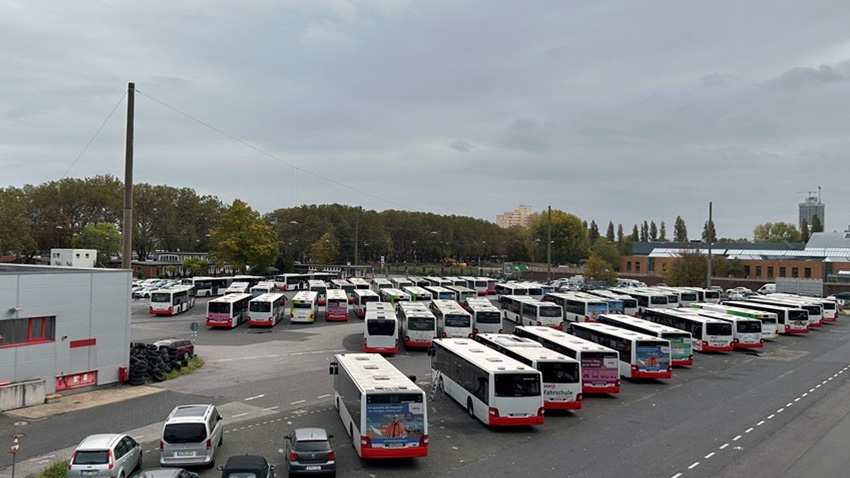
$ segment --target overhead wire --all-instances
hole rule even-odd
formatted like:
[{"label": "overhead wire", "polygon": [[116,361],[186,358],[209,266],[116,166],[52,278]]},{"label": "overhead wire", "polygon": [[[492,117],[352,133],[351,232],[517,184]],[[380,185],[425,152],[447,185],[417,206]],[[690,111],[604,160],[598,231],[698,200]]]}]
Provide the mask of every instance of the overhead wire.
[{"label": "overhead wire", "polygon": [[66,170],[60,179],[64,179],[93,142],[97,137],[117,109],[126,97],[128,92],[126,90],[122,96],[110,112],[104,121],[96,131],[92,137]]}]

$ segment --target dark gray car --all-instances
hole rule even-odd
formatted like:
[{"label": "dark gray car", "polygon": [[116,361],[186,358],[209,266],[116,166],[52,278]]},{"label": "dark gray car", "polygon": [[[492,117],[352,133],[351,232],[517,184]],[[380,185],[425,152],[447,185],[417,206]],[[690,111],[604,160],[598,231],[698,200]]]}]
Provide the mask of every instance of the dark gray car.
[{"label": "dark gray car", "polygon": [[180,468],[157,468],[143,471],[139,476],[139,478],[198,478],[199,474]]},{"label": "dark gray car", "polygon": [[286,441],[286,454],[290,476],[303,475],[327,475],[332,477],[336,475],[336,467],[335,454],[329,440],[334,437],[328,434],[324,428],[301,428],[295,430],[285,437]]}]

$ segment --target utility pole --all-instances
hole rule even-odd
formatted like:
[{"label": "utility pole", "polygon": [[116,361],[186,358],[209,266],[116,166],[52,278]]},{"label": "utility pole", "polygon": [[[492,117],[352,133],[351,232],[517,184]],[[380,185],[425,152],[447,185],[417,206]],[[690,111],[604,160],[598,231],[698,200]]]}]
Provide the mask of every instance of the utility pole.
[{"label": "utility pole", "polygon": [[126,132],[125,160],[124,199],[123,222],[122,227],[123,242],[122,269],[132,269],[131,263],[132,253],[132,238],[133,224],[132,219],[133,197],[133,156],[134,134],[134,104],[135,86],[133,82],[128,83],[128,98]]},{"label": "utility pole", "polygon": [[709,215],[707,231],[708,253],[707,278],[706,288],[711,288],[712,268],[712,259],[711,250],[713,232],[712,207],[712,202],[709,202]]},{"label": "utility pole", "polygon": [[355,266],[359,265],[358,262],[358,258],[359,236],[359,229],[358,218],[355,218],[355,231],[354,264]]},{"label": "utility pole", "polygon": [[552,265],[551,254],[551,218],[551,206],[548,206],[548,220],[547,243],[547,281],[551,282],[552,278],[551,263]]}]

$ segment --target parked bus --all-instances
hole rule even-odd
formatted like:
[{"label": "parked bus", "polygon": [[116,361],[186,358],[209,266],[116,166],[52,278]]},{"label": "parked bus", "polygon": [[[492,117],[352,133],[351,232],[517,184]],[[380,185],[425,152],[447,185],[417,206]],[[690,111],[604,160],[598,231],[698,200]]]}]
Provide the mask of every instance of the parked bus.
[{"label": "parked bus", "polygon": [[423,288],[432,294],[433,299],[447,300],[451,300],[456,301],[457,297],[455,292],[441,286],[428,286]]},{"label": "parked bus", "polygon": [[541,372],[542,378],[544,408],[553,409],[580,409],[582,404],[581,381],[581,373],[579,364],[576,360],[544,347],[538,342],[532,339],[509,334],[495,334],[484,333],[476,335],[475,340],[507,356]]},{"label": "parked bus", "polygon": [[456,302],[452,300],[435,299],[431,302],[430,309],[434,314],[437,321],[437,336],[445,338],[471,338],[473,334],[472,321],[471,315]]},{"label": "parked bus", "polygon": [[253,297],[249,294],[231,294],[211,299],[207,304],[207,311],[205,324],[209,327],[222,328],[235,328],[246,320],[249,302]]},{"label": "parked bus", "polygon": [[638,292],[647,292],[657,294],[666,295],[668,299],[668,308],[678,308],[683,306],[680,302],[680,298],[679,294],[673,291],[668,288],[664,288],[655,286],[655,287],[638,288]]},{"label": "parked bus", "polygon": [[496,294],[497,296],[508,295],[518,296],[522,295],[527,296],[528,294],[528,289],[525,285],[518,283],[497,283],[495,286]]},{"label": "parked bus", "polygon": [[388,279],[382,278],[373,278],[370,282],[370,289],[377,293],[380,293],[381,289],[388,288],[393,288],[392,283]]},{"label": "parked bus", "polygon": [[433,298],[433,294],[424,288],[419,286],[410,286],[403,289],[410,297],[410,300],[414,302],[422,302],[428,304]]},{"label": "parked bus", "polygon": [[307,289],[308,290],[317,294],[317,304],[321,306],[325,305],[327,296],[327,285],[324,281],[320,280],[316,280],[308,280]]},{"label": "parked bus", "polygon": [[400,302],[397,309],[397,313],[402,341],[406,349],[417,347],[425,348],[431,345],[433,338],[437,336],[436,319],[433,313],[422,302]]},{"label": "parked bus", "polygon": [[250,275],[235,275],[231,277],[232,282],[244,282],[248,283],[248,287],[249,289],[257,284],[266,280],[264,276]]},{"label": "parked bus", "polygon": [[[622,303],[623,314],[638,317],[638,307],[637,300],[633,297],[615,292],[610,290],[596,289],[587,292],[590,294],[608,299],[613,299],[620,300]],[[611,306],[609,301],[609,313],[611,310]]]},{"label": "parked bus", "polygon": [[331,288],[341,290],[346,294],[349,303],[354,303],[354,294],[355,286],[347,280],[343,279],[333,279],[331,282]]},{"label": "parked bus", "polygon": [[732,351],[732,327],[730,323],[711,318],[700,316],[688,309],[684,310],[672,309],[657,309],[649,308],[644,311],[643,318],[647,320],[689,332],[692,336],[695,350],[704,352],[711,351]]},{"label": "parked bus", "polygon": [[327,293],[325,311],[325,321],[347,321],[348,319],[351,306],[345,291],[341,289],[329,289]]},{"label": "parked bus", "polygon": [[354,293],[355,299],[353,306],[356,314],[358,318],[364,318],[365,316],[367,304],[370,302],[379,302],[381,299],[379,295],[370,289],[355,289]]},{"label": "parked bus", "polygon": [[732,345],[734,349],[762,348],[764,344],[762,336],[762,325],[759,320],[742,317],[714,311],[696,308],[690,310],[695,310],[700,316],[712,318],[728,322],[732,325]]},{"label": "parked bus", "polygon": [[582,394],[606,394],[619,393],[620,385],[618,352],[612,349],[548,327],[536,327],[521,326],[515,328],[513,333],[518,336],[530,338],[540,343],[547,348],[577,360],[580,364],[582,376]]},{"label": "parked bus", "polygon": [[404,277],[394,277],[390,279],[392,287],[396,289],[402,290],[406,287],[414,285],[412,281]]},{"label": "parked bus", "polygon": [[195,295],[199,297],[204,297],[223,295],[224,290],[229,286],[227,278],[198,276],[200,277],[185,278],[180,282],[184,285],[192,285],[195,289]]},{"label": "parked bus", "polygon": [[486,278],[466,276],[459,277],[465,281],[465,287],[474,290],[478,296],[486,296],[488,288],[488,282]]},{"label": "parked bus", "polygon": [[286,303],[286,296],[281,293],[271,292],[254,297],[250,300],[248,305],[247,322],[249,326],[267,326],[271,327],[275,325],[284,318]]},{"label": "parked bus", "polygon": [[487,281],[487,295],[495,295],[496,293],[496,287],[497,281],[492,278],[488,278],[483,277],[479,278]]},{"label": "parked bus", "polygon": [[370,285],[369,282],[362,278],[356,277],[352,277],[354,278],[349,278],[348,280],[351,284],[355,286],[355,289],[370,289]]},{"label": "parked bus", "polygon": [[412,283],[412,286],[417,287],[423,287],[431,285],[430,281],[429,281],[423,277],[415,276],[408,276],[408,280]]},{"label": "parked bus", "polygon": [[776,296],[776,297],[793,299],[806,302],[810,302],[821,305],[823,316],[823,322],[834,322],[837,320],[838,310],[838,304],[834,301],[815,297],[803,296],[785,293],[772,293],[767,295],[767,297],[771,297]]},{"label": "parked bus", "polygon": [[543,298],[544,294],[543,286],[539,284],[531,282],[524,282],[520,284],[525,287],[527,295],[539,301]]},{"label": "parked bus", "polygon": [[690,305],[700,301],[699,295],[696,291],[678,287],[659,287],[658,290],[669,292],[676,295],[678,307],[690,307]]},{"label": "parked bus", "polygon": [[563,322],[595,322],[598,315],[609,312],[608,304],[604,298],[588,295],[581,295],[570,293],[552,293],[544,295],[544,301],[551,302],[560,306],[563,311]]},{"label": "parked bus", "polygon": [[620,289],[612,289],[613,291],[631,296],[637,300],[638,308],[638,315],[642,315],[645,309],[650,308],[671,308],[675,307],[675,304],[669,304],[668,295],[664,294],[645,292],[628,288],[624,288]]},{"label": "parked bus", "polygon": [[799,300],[767,296],[753,296],[746,299],[749,302],[753,302],[789,307],[796,307],[805,310],[808,314],[808,323],[809,327],[821,327],[823,324],[823,308],[820,304]]},{"label": "parked bus", "polygon": [[466,409],[470,417],[476,418],[488,425],[497,426],[543,424],[544,414],[542,387],[542,373],[530,367],[472,340],[444,338],[434,340],[433,346],[429,351],[431,358],[432,377],[437,381],[439,390],[448,395]]},{"label": "parked bus", "polygon": [[315,271],[308,274],[311,281],[312,280],[318,280],[327,283],[335,279],[340,278],[338,273],[319,271]]},{"label": "parked bus", "polygon": [[308,279],[309,281],[309,276],[305,274],[286,273],[274,276],[275,289],[285,291],[300,290],[304,285],[305,287]]},{"label": "parked bus", "polygon": [[467,282],[463,279],[459,277],[451,276],[446,276],[442,278],[450,282],[449,286],[465,286]]},{"label": "parked bus", "polygon": [[[621,297],[609,297],[600,295],[592,294],[589,292],[585,292],[569,291],[571,292],[564,292],[575,297],[595,301],[604,301],[607,305],[607,313],[616,314],[625,314],[625,308],[623,300]],[[630,298],[633,302],[635,300]]]},{"label": "parked bus", "polygon": [[274,282],[269,282],[260,282],[250,288],[250,293],[255,297],[265,294],[275,292],[276,290]]},{"label": "parked bus", "polygon": [[672,366],[693,366],[693,341],[690,333],[682,330],[623,314],[601,314],[598,318],[598,322],[604,324],[663,339],[670,341],[671,362]]},{"label": "parked bus", "polygon": [[697,293],[699,302],[704,303],[719,304],[721,299],[721,294],[719,290],[709,289],[705,289],[697,287],[683,287],[683,289],[691,290]]},{"label": "parked bus", "polygon": [[808,313],[804,310],[800,308],[792,306],[779,306],[755,302],[745,301],[724,301],[722,305],[776,314],[779,334],[796,334],[809,332]]},{"label": "parked bus", "polygon": [[409,294],[399,289],[393,288],[383,288],[379,293],[383,302],[387,302],[395,306],[400,302],[404,302],[411,301],[411,298]]},{"label": "parked bus", "polygon": [[620,363],[619,372],[622,377],[665,379],[672,378],[672,369],[670,345],[669,341],[653,336],[639,333],[600,323],[574,322],[569,325],[569,333],[584,339],[589,340],[618,351]]},{"label": "parked bus", "polygon": [[150,300],[149,313],[156,315],[176,315],[192,308],[195,304],[195,290],[193,286],[189,285],[179,285],[166,289],[158,289],[151,292]]},{"label": "parked bus", "polygon": [[464,299],[472,297],[477,297],[477,293],[474,290],[464,286],[458,285],[454,285],[452,286],[448,286],[445,288],[455,293],[456,297],[456,301],[460,302]]},{"label": "parked bus", "polygon": [[250,293],[250,286],[248,282],[232,282],[224,291],[224,295],[231,294],[237,294]]},{"label": "parked bus", "polygon": [[397,318],[394,310],[394,306],[385,302],[371,302],[367,304],[364,323],[363,352],[397,354],[398,352],[398,338],[399,334]]},{"label": "parked bus", "polygon": [[290,300],[290,311],[291,323],[314,323],[318,314],[318,293],[311,291],[300,291]]},{"label": "parked bus", "polygon": [[554,303],[535,300],[521,302],[520,306],[521,312],[521,319],[518,325],[541,326],[548,326],[560,330],[564,330],[563,311],[560,305]]},{"label": "parked bus", "polygon": [[777,337],[779,328],[778,323],[777,314],[771,312],[767,312],[744,308],[718,304],[708,303],[698,303],[690,305],[693,308],[708,310],[746,318],[759,320],[761,323],[761,333],[763,339],[773,339]]},{"label": "parked bus", "polygon": [[356,451],[361,458],[399,458],[428,456],[428,428],[426,393],[379,354],[348,353],[335,355],[329,371],[333,376],[333,402]]},{"label": "parked bus", "polygon": [[528,296],[522,295],[517,296],[513,295],[503,295],[498,298],[499,307],[502,311],[504,319],[515,323],[521,325],[522,317],[522,303],[527,302],[534,301],[534,299]]},{"label": "parked bus", "polygon": [[448,280],[441,277],[431,276],[426,276],[425,278],[429,283],[430,286],[435,286],[444,287],[452,284],[452,282]]},{"label": "parked bus", "polygon": [[461,306],[471,314],[473,326],[473,336],[479,333],[503,333],[502,312],[490,302],[490,300],[483,297],[466,298]]}]

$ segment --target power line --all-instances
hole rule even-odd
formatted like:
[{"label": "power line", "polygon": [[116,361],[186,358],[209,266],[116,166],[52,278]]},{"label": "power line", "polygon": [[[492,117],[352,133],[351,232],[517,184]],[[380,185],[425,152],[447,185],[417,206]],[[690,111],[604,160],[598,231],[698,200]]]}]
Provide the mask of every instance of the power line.
[{"label": "power line", "polygon": [[64,179],[70,171],[89,147],[96,138],[107,123],[118,107],[123,101],[127,94],[126,90],[120,99],[115,106],[95,133],[65,172],[60,179]]},{"label": "power line", "polygon": [[206,127],[259,153],[276,161],[291,167],[295,172],[301,171],[328,182],[355,192],[399,207],[407,210],[406,206],[376,195],[345,184],[301,167],[275,156],[245,141],[229,134],[216,127],[209,124],[187,113],[182,111],[136,89],[136,93],[146,97],[157,103]]}]

